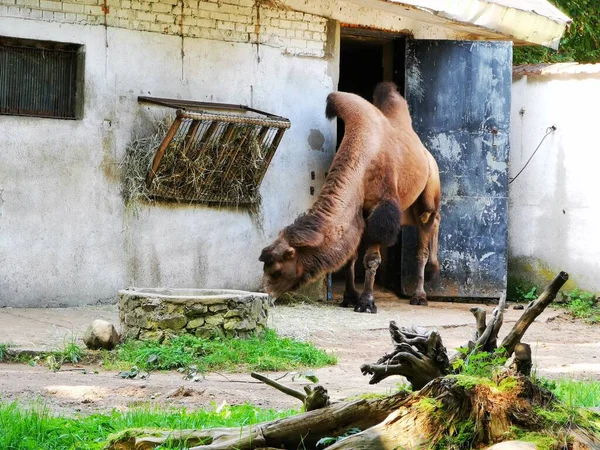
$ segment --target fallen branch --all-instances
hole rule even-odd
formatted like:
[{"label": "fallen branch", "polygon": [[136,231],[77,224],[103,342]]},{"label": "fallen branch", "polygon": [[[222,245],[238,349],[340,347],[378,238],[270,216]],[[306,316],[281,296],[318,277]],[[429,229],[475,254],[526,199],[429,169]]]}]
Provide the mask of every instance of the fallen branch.
[{"label": "fallen branch", "polygon": [[529,304],[522,315],[513,327],[510,333],[506,336],[502,342],[501,347],[505,348],[508,357],[513,354],[516,344],[518,344],[530,325],[556,297],[558,292],[568,279],[568,274],[565,272],[561,272],[542,293],[536,300]]},{"label": "fallen branch", "polygon": [[318,385],[313,388],[312,386],[304,386],[305,393],[286,386],[276,381],[252,371],[251,376],[280,391],[286,394],[296,398],[303,402],[305,411],[310,411],[328,406],[330,402],[327,390],[322,386]]},{"label": "fallen branch", "polygon": [[247,450],[264,447],[283,448],[296,448],[300,445],[313,449],[318,440],[324,437],[340,435],[351,428],[367,429],[381,422],[391,413],[401,407],[410,394],[404,391],[385,398],[368,400],[363,399],[352,402],[341,402],[306,413],[253,426],[202,430],[177,430],[161,432],[146,430],[129,430],[124,436],[115,438],[108,446],[107,450],[141,450],[152,449],[166,443],[174,447],[193,446],[193,450]]}]

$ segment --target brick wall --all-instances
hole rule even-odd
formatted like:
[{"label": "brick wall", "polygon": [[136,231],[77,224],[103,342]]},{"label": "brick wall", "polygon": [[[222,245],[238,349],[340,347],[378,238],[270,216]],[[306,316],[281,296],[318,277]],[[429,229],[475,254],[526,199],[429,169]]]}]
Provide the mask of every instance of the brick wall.
[{"label": "brick wall", "polygon": [[192,0],[150,0],[146,1],[130,0],[0,0],[0,17],[14,17],[42,21],[50,21],[114,27],[167,34],[235,42],[258,43],[283,49],[288,54],[317,57],[323,57],[325,53],[327,20],[323,17],[292,11],[271,8],[264,5],[256,6],[262,2],[253,0],[217,0],[212,1]]}]

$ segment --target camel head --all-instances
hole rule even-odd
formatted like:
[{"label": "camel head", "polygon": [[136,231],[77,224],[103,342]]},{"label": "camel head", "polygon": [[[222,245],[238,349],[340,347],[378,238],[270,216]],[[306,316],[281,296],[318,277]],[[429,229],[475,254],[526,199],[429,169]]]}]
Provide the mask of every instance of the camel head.
[{"label": "camel head", "polygon": [[265,288],[270,295],[277,297],[288,291],[298,288],[303,280],[303,272],[299,263],[296,248],[292,247],[284,237],[280,235],[270,246],[264,248],[258,260],[264,263],[263,267]]}]

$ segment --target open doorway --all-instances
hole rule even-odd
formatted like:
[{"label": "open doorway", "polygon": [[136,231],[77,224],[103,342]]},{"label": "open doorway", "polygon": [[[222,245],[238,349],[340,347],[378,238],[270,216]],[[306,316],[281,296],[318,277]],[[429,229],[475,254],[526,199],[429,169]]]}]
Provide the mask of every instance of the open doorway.
[{"label": "open doorway", "polygon": [[[340,44],[340,66],[338,90],[357,94],[371,102],[375,86],[382,81],[392,81],[396,83],[401,93],[404,94],[405,69],[405,37],[397,34],[365,29],[347,28],[342,26]],[[401,259],[400,244],[396,245],[382,252],[383,263],[377,272],[376,281],[377,285],[393,291],[397,296],[401,294],[400,276],[401,272],[400,263]],[[361,286],[364,281],[365,270],[362,261],[364,254],[364,249],[360,248],[355,270],[357,287],[361,292]],[[333,281],[336,286],[336,291],[343,287],[344,279],[344,270],[333,274]],[[340,145],[344,132],[344,123],[338,119],[337,132],[337,144]]]}]

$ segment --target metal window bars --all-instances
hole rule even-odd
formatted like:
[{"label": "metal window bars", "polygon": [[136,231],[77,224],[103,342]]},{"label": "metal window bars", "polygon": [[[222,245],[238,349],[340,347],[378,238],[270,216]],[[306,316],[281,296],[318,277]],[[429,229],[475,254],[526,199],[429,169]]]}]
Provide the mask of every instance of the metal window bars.
[{"label": "metal window bars", "polygon": [[[259,199],[258,191],[267,169],[290,123],[288,119],[241,105],[237,105],[144,97],[138,97],[138,101],[151,103],[177,109],[176,116],[156,152],[146,178],[146,186],[151,197],[169,201],[232,205],[254,205]],[[207,112],[203,109],[234,110],[235,114],[219,112]]]}]

